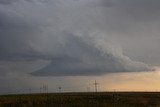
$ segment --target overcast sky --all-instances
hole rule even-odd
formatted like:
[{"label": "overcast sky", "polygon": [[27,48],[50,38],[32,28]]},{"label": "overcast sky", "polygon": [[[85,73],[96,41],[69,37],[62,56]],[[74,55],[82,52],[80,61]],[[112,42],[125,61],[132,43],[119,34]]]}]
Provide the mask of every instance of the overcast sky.
[{"label": "overcast sky", "polygon": [[[117,75],[125,73],[132,78],[131,74],[144,76],[142,72],[147,73],[153,73],[160,65],[160,22],[160,0],[0,0],[0,78],[3,84],[0,90],[1,92],[11,87],[18,87],[19,83],[22,89],[35,86],[36,83],[38,88],[42,84],[55,82],[52,84],[62,84],[65,86],[67,84],[71,87],[78,83],[72,82],[72,78],[85,78],[86,81],[92,81],[96,78],[103,80],[104,76],[113,75]],[[110,84],[116,84],[117,77],[113,76],[113,80]],[[123,76],[118,78],[121,80]],[[81,84],[85,86],[86,88],[86,84]]]}]

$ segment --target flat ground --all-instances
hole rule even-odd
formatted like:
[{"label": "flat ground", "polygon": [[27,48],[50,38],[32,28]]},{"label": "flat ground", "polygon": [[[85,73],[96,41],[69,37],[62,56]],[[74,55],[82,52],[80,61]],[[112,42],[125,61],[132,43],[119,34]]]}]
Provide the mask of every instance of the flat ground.
[{"label": "flat ground", "polygon": [[160,107],[160,92],[101,92],[93,93],[89,92],[91,93],[58,93],[38,94],[33,94],[13,95],[4,95],[0,96],[0,107]]}]

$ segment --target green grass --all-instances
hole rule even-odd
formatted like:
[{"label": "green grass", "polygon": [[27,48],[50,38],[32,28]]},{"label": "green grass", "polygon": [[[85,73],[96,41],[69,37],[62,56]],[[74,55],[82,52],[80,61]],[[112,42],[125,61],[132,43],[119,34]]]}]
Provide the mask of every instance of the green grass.
[{"label": "green grass", "polygon": [[14,95],[6,95],[0,96],[0,107],[160,107],[160,93],[156,92],[112,92],[103,92],[99,93],[59,93],[39,94],[34,94]]}]

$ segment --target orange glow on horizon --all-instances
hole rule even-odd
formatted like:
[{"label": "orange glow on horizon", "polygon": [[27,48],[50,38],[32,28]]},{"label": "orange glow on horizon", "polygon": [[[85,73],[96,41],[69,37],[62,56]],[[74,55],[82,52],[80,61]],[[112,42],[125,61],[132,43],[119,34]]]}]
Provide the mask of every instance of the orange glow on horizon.
[{"label": "orange glow on horizon", "polygon": [[[160,71],[156,70],[158,71],[143,72],[139,72],[123,73],[117,73],[104,76],[102,77],[100,82],[102,82],[101,84],[105,84],[105,86],[101,86],[101,90],[106,91],[104,90],[109,91],[114,91],[112,90],[121,91],[160,91]],[[104,80],[106,82],[103,82]]]}]

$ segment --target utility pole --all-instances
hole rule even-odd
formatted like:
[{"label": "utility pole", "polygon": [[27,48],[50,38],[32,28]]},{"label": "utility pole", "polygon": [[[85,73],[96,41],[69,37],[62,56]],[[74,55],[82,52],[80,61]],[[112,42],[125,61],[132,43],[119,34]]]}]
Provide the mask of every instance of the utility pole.
[{"label": "utility pole", "polygon": [[59,93],[61,93],[61,91],[62,87],[60,86],[57,88],[59,89]]},{"label": "utility pole", "polygon": [[46,86],[47,90],[47,94],[48,92],[48,85]]},{"label": "utility pole", "polygon": [[43,93],[48,93],[48,85],[43,85]]},{"label": "utility pole", "polygon": [[45,92],[45,88],[43,84],[42,89],[44,94]]},{"label": "utility pole", "polygon": [[43,85],[43,93],[46,93],[46,85]]},{"label": "utility pole", "polygon": [[40,87],[40,93],[42,93],[42,87]]},{"label": "utility pole", "polygon": [[95,86],[95,92],[97,92],[97,88],[98,82],[97,84],[96,79],[94,84]]}]

